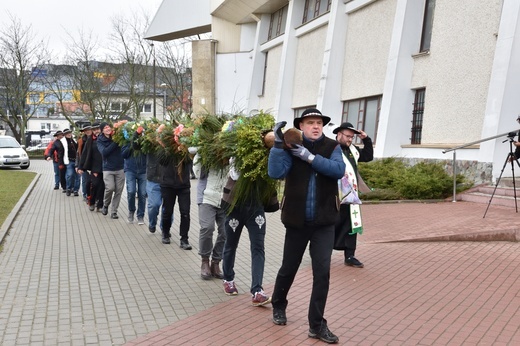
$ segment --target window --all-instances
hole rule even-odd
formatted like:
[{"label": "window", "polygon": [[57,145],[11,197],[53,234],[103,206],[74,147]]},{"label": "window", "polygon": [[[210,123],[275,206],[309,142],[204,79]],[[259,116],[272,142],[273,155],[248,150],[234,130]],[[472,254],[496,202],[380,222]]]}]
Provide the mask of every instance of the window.
[{"label": "window", "polygon": [[305,3],[304,12],[303,17],[302,24],[306,23],[320,16],[325,13],[330,11],[331,3],[332,0],[306,0]]},{"label": "window", "polygon": [[[343,105],[342,122],[350,122],[356,128],[364,131],[368,136],[372,138],[374,144],[376,143],[377,135],[377,128],[380,114],[382,95],[377,96],[348,101],[345,101]],[[361,141],[358,137],[355,144],[361,144]]]},{"label": "window", "polygon": [[435,0],[425,0],[425,10],[424,15],[422,32],[420,48],[420,52],[426,52],[430,50],[430,45],[432,33],[433,19],[435,4]]},{"label": "window", "polygon": [[150,104],[144,104],[143,107],[142,112],[149,113],[152,111],[152,105]]},{"label": "window", "polygon": [[295,119],[301,117],[302,114],[306,109],[311,108],[316,108],[316,105],[309,105],[309,106],[297,108],[294,109],[294,117]]},{"label": "window", "polygon": [[111,107],[110,110],[115,112],[119,112],[123,111],[123,108],[126,108],[126,104],[124,103],[118,102],[115,102],[111,103]]},{"label": "window", "polygon": [[413,115],[412,121],[411,138],[411,144],[421,144],[422,129],[423,115],[424,111],[425,93],[425,88],[415,90],[415,96],[412,115]]},{"label": "window", "polygon": [[271,16],[268,35],[268,41],[274,38],[284,34],[285,32],[286,21],[287,19],[288,5],[275,12]]}]

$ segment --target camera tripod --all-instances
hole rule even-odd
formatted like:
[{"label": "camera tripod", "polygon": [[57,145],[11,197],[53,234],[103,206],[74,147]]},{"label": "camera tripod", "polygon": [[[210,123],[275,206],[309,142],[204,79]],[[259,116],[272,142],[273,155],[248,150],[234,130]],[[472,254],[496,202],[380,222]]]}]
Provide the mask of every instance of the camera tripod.
[{"label": "camera tripod", "polygon": [[518,214],[517,196],[516,191],[515,174],[513,160],[520,168],[520,164],[518,160],[515,156],[513,150],[513,141],[514,143],[513,137],[509,137],[505,140],[501,143],[503,143],[509,140],[509,144],[510,150],[505,160],[505,161],[495,185],[493,192],[489,201],[485,212],[483,217],[484,219],[489,208],[498,186],[503,173],[506,166],[509,161],[511,167],[513,182],[513,188],[515,205],[515,209]]}]

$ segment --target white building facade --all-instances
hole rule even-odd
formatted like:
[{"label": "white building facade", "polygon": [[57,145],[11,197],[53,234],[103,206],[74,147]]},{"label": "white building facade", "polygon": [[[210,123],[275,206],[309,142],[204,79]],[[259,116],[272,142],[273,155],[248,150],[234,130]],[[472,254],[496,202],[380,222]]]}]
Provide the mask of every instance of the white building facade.
[{"label": "white building facade", "polygon": [[[412,161],[428,159],[445,161],[450,165],[452,153],[444,154],[443,150],[493,137],[497,137],[456,151],[457,169],[477,181],[492,181],[498,177],[510,149],[505,133],[518,130],[517,116],[520,112],[520,65],[520,0],[319,0],[197,0],[192,14],[198,27],[175,27],[177,12],[173,10],[173,0],[165,0],[150,27],[148,38],[160,40],[179,38],[211,30],[211,42],[216,46],[214,61],[214,106],[216,112],[249,112],[262,109],[289,123],[307,107],[317,107],[337,125],[346,120],[368,133],[373,140],[376,158],[401,157]],[[168,12],[169,24],[159,20]],[[332,137],[333,125],[324,132]],[[504,176],[510,175],[510,170],[505,170]]]}]

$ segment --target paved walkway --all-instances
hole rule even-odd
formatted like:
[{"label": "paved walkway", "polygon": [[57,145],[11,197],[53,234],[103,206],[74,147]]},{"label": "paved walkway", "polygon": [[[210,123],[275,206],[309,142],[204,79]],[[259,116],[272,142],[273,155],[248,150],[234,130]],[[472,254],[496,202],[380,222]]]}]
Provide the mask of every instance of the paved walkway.
[{"label": "paved walkway", "polygon": [[[224,294],[219,280],[205,281],[199,278],[200,260],[198,253],[198,210],[194,203],[191,211],[192,225],[190,232],[193,251],[180,250],[177,240],[170,245],[161,244],[159,233],[150,234],[145,226],[126,224],[126,194],[122,200],[118,220],[112,220],[98,213],[90,212],[80,197],[68,197],[59,191],[53,191],[52,164],[33,159],[30,170],[40,173],[16,214],[1,227],[0,236],[5,237],[0,259],[0,345],[314,345],[323,343],[307,337],[307,307],[312,279],[309,257],[305,257],[289,296],[288,322],[287,326],[275,326],[271,321],[271,307],[251,307],[248,289],[250,274],[249,239],[244,233],[237,256],[236,279],[240,294],[230,298]],[[492,205],[484,219],[485,205],[462,202],[431,203],[366,204],[362,208],[366,232],[360,237],[357,257],[366,264],[364,269],[344,267],[341,253],[335,251],[332,262],[331,286],[326,313],[330,328],[345,345],[520,345],[520,242],[494,239],[520,239],[520,215],[513,209]],[[264,289],[271,294],[275,276],[280,264],[284,231],[277,212],[267,217],[266,259]],[[172,230],[178,230],[177,216]]]}]

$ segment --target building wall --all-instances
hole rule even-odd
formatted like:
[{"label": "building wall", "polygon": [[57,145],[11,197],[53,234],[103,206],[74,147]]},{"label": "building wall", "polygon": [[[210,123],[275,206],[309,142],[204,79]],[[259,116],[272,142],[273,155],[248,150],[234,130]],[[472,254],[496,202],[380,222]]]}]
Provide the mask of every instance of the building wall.
[{"label": "building wall", "polygon": [[253,64],[248,51],[241,53],[236,53],[218,54],[216,60],[216,69],[218,72],[216,76],[216,112],[221,113],[231,113],[235,114],[248,111],[248,93]]},{"label": "building wall", "polygon": [[314,30],[299,37],[296,54],[295,67],[292,107],[297,108],[315,104],[317,99],[320,77],[323,61],[323,53],[327,30],[327,26],[323,26]]},{"label": "building wall", "polygon": [[341,96],[342,100],[349,100],[376,95],[383,93],[393,25],[395,16],[396,0],[381,0],[348,14],[346,45],[343,64],[343,74]]},{"label": "building wall", "polygon": [[225,53],[236,52],[240,51],[241,37],[241,25],[238,25],[217,17],[212,17],[212,38],[219,42],[217,49],[217,53]]},{"label": "building wall", "polygon": [[486,102],[499,26],[502,3],[500,0],[473,0],[464,2],[456,1],[437,1],[435,9],[430,54],[416,57],[411,88],[426,87],[425,109],[422,138],[422,144],[448,143],[459,144],[471,142],[480,139],[485,114]]},{"label": "building wall", "polygon": [[263,95],[259,97],[258,108],[267,111],[275,108],[276,95],[277,85],[279,80],[280,68],[280,64],[283,47],[282,44],[274,47],[268,51],[268,56],[267,67],[265,73],[265,87]]}]

